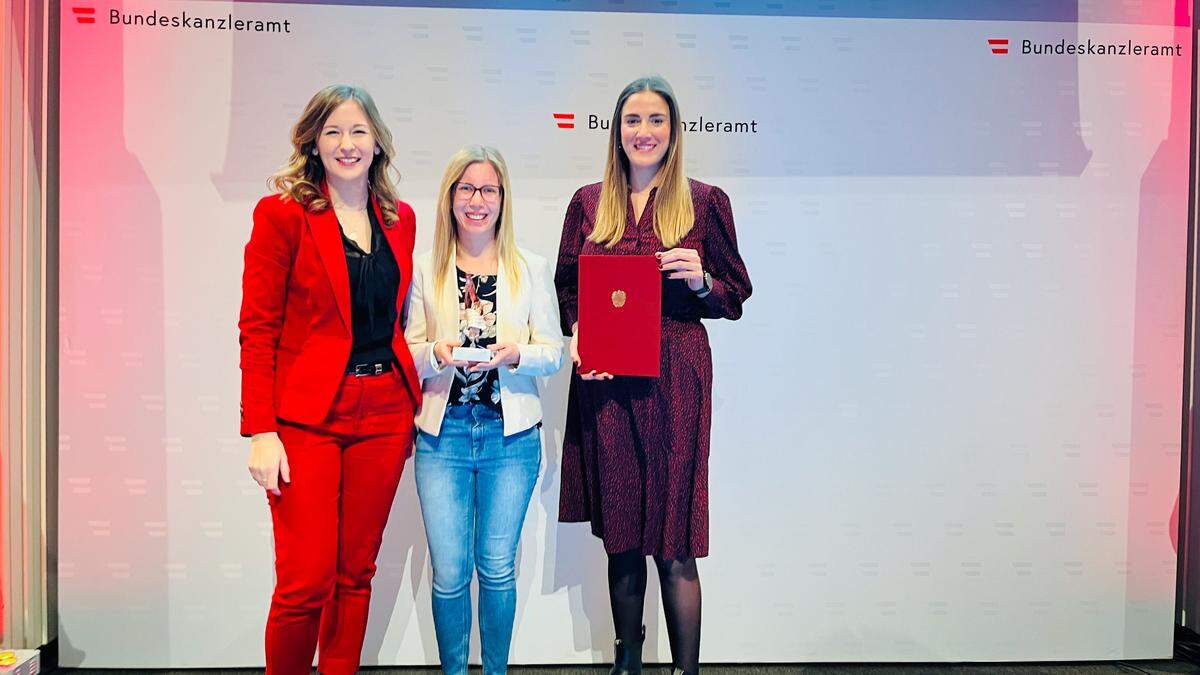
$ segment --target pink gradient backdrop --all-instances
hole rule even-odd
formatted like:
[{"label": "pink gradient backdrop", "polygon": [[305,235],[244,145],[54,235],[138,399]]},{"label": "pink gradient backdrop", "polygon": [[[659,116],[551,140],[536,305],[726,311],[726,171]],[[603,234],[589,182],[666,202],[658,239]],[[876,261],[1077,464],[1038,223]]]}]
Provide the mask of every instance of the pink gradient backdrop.
[{"label": "pink gradient backdrop", "polygon": [[[60,568],[60,593],[71,594],[84,583],[89,601],[82,611],[102,624],[111,608],[119,606],[142,637],[146,658],[166,658],[166,626],[152,611],[128,599],[167,592],[166,538],[145,535],[165,532],[166,523],[159,523],[168,491],[177,487],[162,482],[167,473],[163,380],[170,365],[164,361],[164,341],[162,220],[157,193],[125,141],[124,32],[104,27],[104,9],[124,7],[120,2],[97,6],[99,18],[93,26],[77,23],[70,10],[74,3],[62,3],[62,68],[60,93],[61,173],[60,227],[61,231],[60,399],[73,416],[64,429],[86,429],[88,433],[60,437],[61,499],[59,543],[88,538],[95,546],[95,554],[109,561],[104,580],[77,575],[71,567]],[[64,621],[59,627],[69,648],[73,625]],[[156,129],[138,128],[131,133],[156,134]],[[159,75],[167,78],[173,72],[164,66]],[[171,137],[163,133],[160,141],[169,145]]]},{"label": "pink gradient backdrop", "polygon": [[[1133,387],[1131,405],[1131,423],[1127,598],[1134,610],[1154,604],[1159,585],[1149,581],[1157,576],[1176,577],[1176,558],[1161,556],[1161,538],[1168,538],[1177,552],[1178,526],[1178,498],[1170,511],[1148,498],[1151,490],[1178,493],[1178,484],[1163,479],[1179,472],[1182,443],[1182,420],[1177,433],[1167,436],[1155,429],[1154,418],[1178,419],[1184,408],[1183,373],[1186,295],[1187,255],[1180,252],[1180,244],[1187,241],[1188,217],[1185,206],[1190,181],[1189,151],[1191,123],[1190,109],[1194,79],[1190,59],[1175,59],[1170,75],[1170,114],[1167,133],[1147,167],[1141,182],[1138,214],[1137,269],[1134,322]],[[1194,49],[1190,0],[1175,0],[1175,40]],[[1126,645],[1144,638],[1146,633],[1173,631],[1174,616],[1159,615],[1160,626],[1146,620],[1130,621],[1126,633]]]}]

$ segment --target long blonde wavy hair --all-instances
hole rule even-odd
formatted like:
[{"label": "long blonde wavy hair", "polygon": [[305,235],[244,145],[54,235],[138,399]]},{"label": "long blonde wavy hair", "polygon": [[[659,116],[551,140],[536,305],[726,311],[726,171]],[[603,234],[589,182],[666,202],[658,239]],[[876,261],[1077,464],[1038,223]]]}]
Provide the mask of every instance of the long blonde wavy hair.
[{"label": "long blonde wavy hair", "polygon": [[621,91],[613,113],[603,182],[594,227],[588,239],[609,248],[620,241],[625,231],[627,208],[630,196],[629,173],[629,161],[621,144],[621,119],[623,106],[632,95],[645,91],[656,93],[666,101],[669,110],[670,138],[668,150],[656,176],[658,185],[653,216],[653,228],[660,241],[668,248],[673,247],[692,229],[695,219],[690,187],[683,169],[683,137],[678,105],[672,88],[665,79],[656,74],[634,80]]},{"label": "long blonde wavy hair", "polygon": [[355,101],[363,111],[380,152],[374,156],[368,171],[368,187],[378,204],[388,227],[398,220],[395,204],[397,199],[392,176],[398,178],[391,165],[394,154],[392,135],[384,123],[372,98],[363,88],[351,85],[337,84],[324,87],[311,98],[293,128],[291,137],[293,152],[286,164],[267,181],[272,189],[289,197],[316,214],[330,207],[329,200],[320,187],[325,178],[325,170],[320,157],[313,155],[319,134],[331,113],[340,105],[349,100]]},{"label": "long blonde wavy hair", "polygon": [[505,161],[499,151],[492,147],[479,145],[470,145],[461,149],[451,157],[444,173],[437,202],[436,221],[433,250],[433,264],[435,297],[441,298],[445,288],[447,278],[453,278],[458,236],[457,224],[453,211],[454,187],[470,165],[482,162],[490,164],[499,178],[501,190],[501,210],[496,222],[496,237],[499,262],[505,272],[510,289],[515,294],[520,285],[523,260],[515,241],[509,174]]}]

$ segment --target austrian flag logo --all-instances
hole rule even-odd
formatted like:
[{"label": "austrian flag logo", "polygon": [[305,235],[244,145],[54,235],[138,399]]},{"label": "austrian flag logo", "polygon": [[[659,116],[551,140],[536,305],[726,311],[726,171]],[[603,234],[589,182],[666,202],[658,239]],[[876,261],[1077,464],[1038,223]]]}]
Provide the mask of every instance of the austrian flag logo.
[{"label": "austrian flag logo", "polygon": [[575,117],[574,113],[553,113],[553,117],[558,128],[563,129],[573,129],[575,125],[574,122]]},{"label": "austrian flag logo", "polygon": [[1009,40],[1006,38],[989,38],[987,41],[992,53],[997,55],[1008,54],[1009,52]]},{"label": "austrian flag logo", "polygon": [[72,8],[72,12],[79,24],[95,24],[95,7],[80,6],[76,6]]}]

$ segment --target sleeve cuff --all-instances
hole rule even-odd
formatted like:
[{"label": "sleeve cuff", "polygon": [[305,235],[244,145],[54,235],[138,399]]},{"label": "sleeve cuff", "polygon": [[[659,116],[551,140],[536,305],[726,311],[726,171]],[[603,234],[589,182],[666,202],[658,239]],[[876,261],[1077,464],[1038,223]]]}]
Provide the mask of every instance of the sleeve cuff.
[{"label": "sleeve cuff", "polygon": [[240,432],[241,436],[248,438],[258,433],[274,432],[278,431],[278,422],[272,418],[269,422],[265,418],[260,420],[242,421]]},{"label": "sleeve cuff", "polygon": [[534,357],[532,346],[527,344],[517,345],[520,361],[514,366],[509,366],[509,372],[515,374],[527,374],[532,375],[536,369],[532,364]]},{"label": "sleeve cuff", "polygon": [[439,361],[436,355],[435,345],[438,343],[435,341],[429,344],[429,365],[434,373],[441,373],[445,367]]}]

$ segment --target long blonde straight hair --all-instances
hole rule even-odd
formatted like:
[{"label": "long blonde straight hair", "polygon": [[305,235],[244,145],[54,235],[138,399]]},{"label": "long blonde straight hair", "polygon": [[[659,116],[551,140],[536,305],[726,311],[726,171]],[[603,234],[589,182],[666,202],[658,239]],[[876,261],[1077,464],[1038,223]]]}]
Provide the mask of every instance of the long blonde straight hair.
[{"label": "long blonde straight hair", "polygon": [[630,196],[629,175],[629,161],[620,142],[622,108],[631,95],[645,91],[656,93],[666,101],[669,109],[670,138],[668,151],[660,167],[656,178],[658,185],[653,215],[653,229],[665,247],[673,247],[693,228],[695,218],[690,186],[683,170],[683,136],[679,111],[675,95],[669,83],[661,76],[651,75],[634,80],[622,90],[613,112],[604,177],[594,227],[588,239],[609,248],[620,241],[625,231],[627,208]]},{"label": "long blonde straight hair", "polygon": [[435,298],[441,299],[447,278],[453,278],[458,236],[457,224],[453,212],[454,187],[470,165],[482,162],[490,164],[500,180],[501,194],[501,210],[496,222],[496,235],[499,263],[504,269],[511,292],[516,293],[521,283],[521,267],[524,262],[515,241],[509,175],[505,161],[499,151],[489,146],[471,145],[463,148],[451,157],[445,171],[438,196],[433,252],[433,265]]},{"label": "long blonde straight hair", "polygon": [[388,227],[398,220],[396,209],[397,198],[391,178],[395,173],[390,164],[394,155],[392,135],[384,123],[372,98],[366,90],[352,85],[329,85],[318,91],[309,101],[292,131],[293,152],[286,165],[270,178],[269,185],[275,190],[286,195],[316,214],[330,207],[329,200],[321,190],[321,185],[325,178],[325,169],[320,158],[313,155],[318,137],[327,119],[336,108],[347,100],[354,100],[363,111],[380,153],[374,156],[368,171],[368,189],[377,202]]}]

